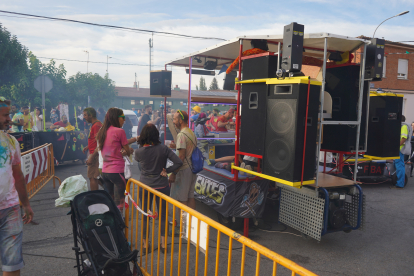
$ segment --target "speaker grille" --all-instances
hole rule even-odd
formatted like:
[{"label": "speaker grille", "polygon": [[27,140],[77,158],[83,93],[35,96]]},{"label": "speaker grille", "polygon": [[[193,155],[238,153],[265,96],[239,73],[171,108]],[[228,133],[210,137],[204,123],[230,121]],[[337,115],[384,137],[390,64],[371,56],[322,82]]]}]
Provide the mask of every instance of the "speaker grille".
[{"label": "speaker grille", "polygon": [[292,160],[293,156],[292,148],[284,141],[278,139],[271,142],[266,149],[267,152],[273,154],[267,154],[267,161],[275,171],[279,171],[278,172],[286,170],[286,169],[290,164]]},{"label": "speaker grille", "polygon": [[292,105],[287,102],[283,101],[279,101],[274,104],[271,109],[268,118],[272,118],[272,120],[270,120],[270,125],[273,131],[277,133],[278,134],[284,134],[291,129],[292,129],[295,117],[294,111],[293,110]]},{"label": "speaker grille", "polygon": [[272,172],[273,175],[278,175],[282,173],[285,176],[290,176],[294,159],[295,132],[296,112],[297,99],[269,99],[267,107],[267,126],[266,137],[265,160],[268,167]]}]

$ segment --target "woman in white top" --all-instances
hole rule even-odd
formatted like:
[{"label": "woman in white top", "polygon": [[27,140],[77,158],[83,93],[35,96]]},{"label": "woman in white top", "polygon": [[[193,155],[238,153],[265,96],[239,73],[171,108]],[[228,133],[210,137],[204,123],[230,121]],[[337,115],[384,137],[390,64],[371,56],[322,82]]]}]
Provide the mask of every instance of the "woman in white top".
[{"label": "woman in white top", "polygon": [[41,110],[39,107],[36,107],[34,111],[34,119],[35,123],[34,123],[37,129],[37,131],[42,131],[43,129],[43,118]]}]

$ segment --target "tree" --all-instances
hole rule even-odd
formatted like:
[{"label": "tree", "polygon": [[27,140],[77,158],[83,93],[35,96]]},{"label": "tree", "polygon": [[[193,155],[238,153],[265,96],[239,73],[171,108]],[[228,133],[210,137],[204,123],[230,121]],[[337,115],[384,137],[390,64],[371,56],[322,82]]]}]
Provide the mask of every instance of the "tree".
[{"label": "tree", "polygon": [[199,88],[197,84],[196,86],[196,90],[199,90]]},{"label": "tree", "polygon": [[49,63],[45,64],[38,60],[30,51],[28,57],[29,61],[28,68],[25,73],[21,77],[19,84],[12,87],[10,98],[14,102],[20,105],[28,105],[30,102],[32,107],[38,106],[41,107],[42,103],[42,94],[34,88],[34,80],[41,75],[46,75],[50,77],[53,82],[53,88],[45,96],[46,109],[57,106],[59,102],[64,102],[67,94],[66,91],[66,71],[63,64],[56,66],[56,62],[52,59]]},{"label": "tree", "polygon": [[209,90],[219,90],[218,83],[215,77],[214,77],[210,85]]},{"label": "tree", "polygon": [[199,83],[199,89],[202,91],[206,91],[207,89],[206,82],[205,84],[205,80],[201,75]]},{"label": "tree", "polygon": [[0,87],[4,86],[8,86],[17,85],[20,81],[21,77],[25,74],[28,68],[26,61],[28,54],[28,49],[18,41],[16,36],[11,35],[9,31],[0,24]]},{"label": "tree", "polygon": [[88,73],[86,74],[78,72],[75,76],[68,77],[67,86],[68,91],[67,96],[67,103],[71,105],[79,105],[83,106],[87,105],[89,95],[91,102],[95,106],[112,106],[116,96],[115,87],[114,83],[106,74],[104,78],[97,74]]}]

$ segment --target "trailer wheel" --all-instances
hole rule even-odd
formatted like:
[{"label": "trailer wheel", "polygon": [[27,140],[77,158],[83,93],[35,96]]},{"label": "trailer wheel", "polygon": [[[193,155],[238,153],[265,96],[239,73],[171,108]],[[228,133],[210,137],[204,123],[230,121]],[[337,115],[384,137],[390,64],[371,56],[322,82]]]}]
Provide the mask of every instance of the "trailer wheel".
[{"label": "trailer wheel", "polygon": [[223,225],[233,230],[238,230],[242,228],[243,226],[244,219],[242,218],[235,218],[235,220],[233,223],[233,218],[231,217],[225,217],[218,212],[217,213],[218,221]]}]

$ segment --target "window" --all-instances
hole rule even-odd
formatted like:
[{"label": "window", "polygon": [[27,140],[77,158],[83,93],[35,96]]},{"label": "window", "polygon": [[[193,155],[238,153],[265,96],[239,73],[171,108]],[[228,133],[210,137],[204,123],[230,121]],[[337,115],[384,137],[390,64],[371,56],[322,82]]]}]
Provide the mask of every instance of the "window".
[{"label": "window", "polygon": [[149,104],[153,104],[153,101],[149,101]]},{"label": "window", "polygon": [[397,78],[400,79],[407,79],[408,69],[408,60],[406,59],[398,59],[398,73]]},{"label": "window", "polygon": [[384,55],[383,64],[383,72],[382,77],[385,78],[386,76],[386,58]]},{"label": "window", "polygon": [[135,105],[135,100],[131,100],[131,105]]},{"label": "window", "polygon": [[144,105],[144,101],[142,100],[140,100],[140,105]]}]

